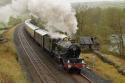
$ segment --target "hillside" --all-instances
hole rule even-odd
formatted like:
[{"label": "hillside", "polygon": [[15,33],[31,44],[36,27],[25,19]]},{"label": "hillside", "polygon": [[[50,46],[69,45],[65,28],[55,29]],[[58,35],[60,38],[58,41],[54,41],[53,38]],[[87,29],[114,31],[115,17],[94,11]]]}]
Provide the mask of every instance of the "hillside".
[{"label": "hillside", "polygon": [[13,43],[13,35],[15,28],[13,28],[9,29],[5,34],[4,32],[4,35],[7,39],[9,41],[5,43],[0,43],[0,83],[27,83],[26,77],[23,75],[25,74],[20,66],[20,62],[19,64],[18,60],[15,47]]}]

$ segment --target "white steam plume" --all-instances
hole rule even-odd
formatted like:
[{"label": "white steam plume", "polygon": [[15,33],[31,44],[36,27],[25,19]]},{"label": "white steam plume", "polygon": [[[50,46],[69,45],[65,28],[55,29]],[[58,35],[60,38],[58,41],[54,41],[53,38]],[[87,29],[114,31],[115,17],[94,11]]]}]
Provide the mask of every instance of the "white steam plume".
[{"label": "white steam plume", "polygon": [[63,0],[13,0],[12,3],[0,8],[0,21],[2,21],[7,22],[9,17],[12,16],[21,16],[25,14],[32,14],[38,17],[43,21],[46,23],[45,26],[46,29],[51,33],[55,33],[59,31],[66,33],[70,36],[76,33],[77,29],[77,21],[75,16],[75,12],[73,10],[71,6],[67,1]]}]

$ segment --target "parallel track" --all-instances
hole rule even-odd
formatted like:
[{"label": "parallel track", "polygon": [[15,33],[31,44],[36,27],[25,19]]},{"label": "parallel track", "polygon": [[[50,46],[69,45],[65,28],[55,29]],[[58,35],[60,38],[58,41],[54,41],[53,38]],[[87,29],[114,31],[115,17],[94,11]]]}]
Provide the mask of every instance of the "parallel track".
[{"label": "parallel track", "polygon": [[80,73],[81,76],[87,79],[90,83],[95,83],[83,74],[81,73]]},{"label": "parallel track", "polygon": [[92,83],[111,83],[111,81],[109,80],[107,80],[97,74],[91,70],[86,68],[82,68],[84,69],[81,69],[81,73],[80,74],[90,81]]}]

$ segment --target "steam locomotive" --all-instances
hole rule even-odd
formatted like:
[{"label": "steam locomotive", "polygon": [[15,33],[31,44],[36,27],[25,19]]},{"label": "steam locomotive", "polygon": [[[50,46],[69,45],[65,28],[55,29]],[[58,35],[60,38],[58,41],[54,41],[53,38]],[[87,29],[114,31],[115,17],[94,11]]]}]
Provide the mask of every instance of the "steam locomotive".
[{"label": "steam locomotive", "polygon": [[25,21],[25,26],[26,26],[25,28],[26,30],[30,35],[41,47],[42,48],[44,49],[51,54],[61,66],[64,70],[71,71],[79,71],[81,68],[86,67],[86,62],[85,64],[84,60],[79,58],[80,54],[81,51],[79,46],[75,43],[73,43],[70,41],[69,40],[67,36],[63,34],[59,34],[57,35],[61,38],[55,38],[57,39],[52,38],[49,36],[47,31],[39,28],[39,27],[36,26],[31,23],[31,19],[29,19]]}]

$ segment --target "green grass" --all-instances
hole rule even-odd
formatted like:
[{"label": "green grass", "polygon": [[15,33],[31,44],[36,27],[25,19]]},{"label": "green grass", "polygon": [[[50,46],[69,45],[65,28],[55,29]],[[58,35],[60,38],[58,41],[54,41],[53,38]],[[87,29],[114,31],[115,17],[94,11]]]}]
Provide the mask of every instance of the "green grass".
[{"label": "green grass", "polygon": [[[96,56],[93,58],[94,54],[81,54],[81,57],[85,59],[85,60],[89,65],[92,69],[93,68],[94,71],[97,72],[97,73],[105,78],[109,79],[113,81],[113,83],[124,83],[125,81],[125,76],[121,75],[113,66],[106,63],[105,63]],[[95,64],[92,63],[94,62]],[[92,66],[94,65],[94,67]]]},{"label": "green grass", "polygon": [[10,41],[6,42],[8,43],[0,44],[0,83],[27,83],[27,81],[22,70],[18,61],[17,60],[17,56],[15,48],[13,42],[13,38],[12,40],[13,36],[13,33],[14,29],[15,28],[11,29],[3,35]]},{"label": "green grass", "polygon": [[[4,24],[0,22],[0,29],[2,29],[6,26]],[[0,30],[0,35],[3,34],[4,30]]]},{"label": "green grass", "polygon": [[4,30],[0,30],[0,35],[4,33]]}]

